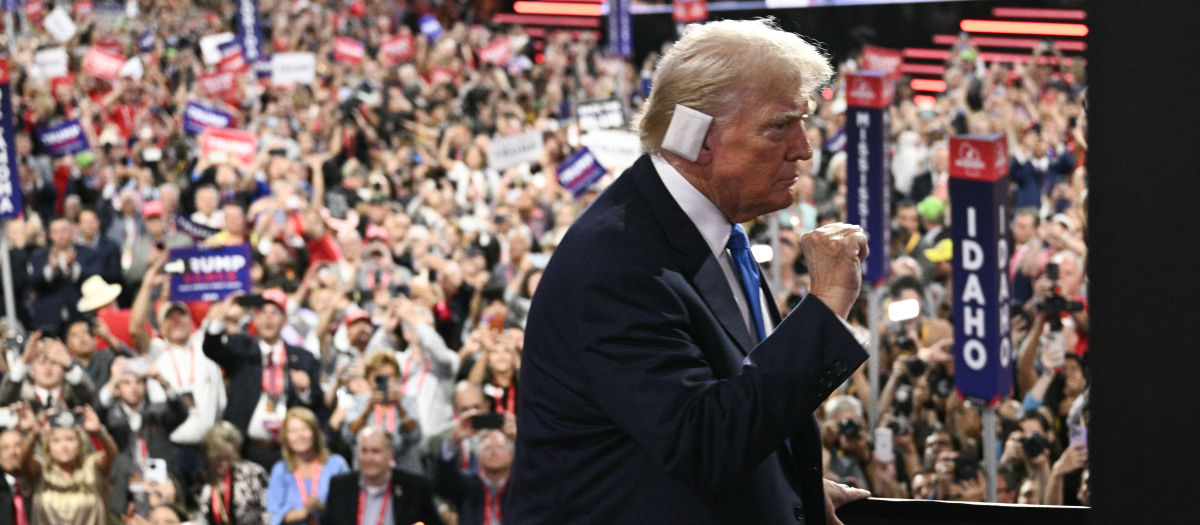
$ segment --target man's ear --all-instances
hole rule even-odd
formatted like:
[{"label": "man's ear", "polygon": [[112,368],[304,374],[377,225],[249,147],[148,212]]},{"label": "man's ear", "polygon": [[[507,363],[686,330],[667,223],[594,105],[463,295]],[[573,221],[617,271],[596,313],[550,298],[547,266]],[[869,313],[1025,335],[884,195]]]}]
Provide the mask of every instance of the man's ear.
[{"label": "man's ear", "polygon": [[713,161],[713,154],[712,147],[716,145],[716,134],[710,126],[696,160],[695,163],[702,166],[709,166]]}]

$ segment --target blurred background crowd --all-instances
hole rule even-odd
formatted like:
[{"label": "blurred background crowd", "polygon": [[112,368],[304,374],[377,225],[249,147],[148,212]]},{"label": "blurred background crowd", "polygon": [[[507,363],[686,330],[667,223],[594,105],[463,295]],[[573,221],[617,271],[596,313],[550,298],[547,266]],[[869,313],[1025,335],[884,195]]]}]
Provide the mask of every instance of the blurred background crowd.
[{"label": "blurred background crowd", "polygon": [[[252,64],[239,69],[206,59],[202,37],[235,30],[237,2],[140,0],[105,11],[103,3],[59,3],[77,28],[66,40],[50,33],[39,20],[57,10],[50,2],[6,29],[20,181],[27,211],[7,224],[19,326],[7,326],[0,389],[0,461],[9,500],[34,523],[310,523],[322,518],[332,477],[400,469],[428,483],[432,523],[500,524],[513,448],[525,317],[543,268],[574,219],[630,161],[618,156],[600,158],[609,174],[581,192],[563,187],[557,170],[594,132],[576,113],[588,101],[614,100],[635,109],[649,89],[657,52],[636,63],[610,58],[592,31],[555,31],[533,40],[520,27],[483,23],[497,7],[487,2],[259,0],[258,10],[265,53],[310,52],[316,57],[314,83],[276,85]],[[946,61],[946,92],[918,106],[903,80],[889,111],[893,221],[888,301],[917,300],[919,316],[881,320],[881,427],[891,428],[894,456],[882,462],[864,412],[870,395],[865,366],[821,407],[827,477],[889,497],[983,502],[982,457],[997,454],[999,502],[1088,505],[1086,433],[1088,406],[1086,72],[1078,61],[1068,66],[1053,45],[1036,48],[1028,62],[988,62],[964,39]],[[1010,152],[1012,343],[1018,351],[1013,394],[1000,404],[999,447],[982,451],[980,408],[954,394],[947,140],[952,134],[1006,133]],[[778,244],[773,261],[761,260],[785,315],[807,292],[807,269],[797,247],[801,234],[846,217],[845,92],[840,75],[814,99],[818,108],[806,123],[814,157],[798,163],[794,205],[746,225],[753,244]],[[244,245],[250,247],[252,292],[208,303],[171,301],[171,249]],[[188,104],[216,110],[258,140],[248,157],[202,152],[199,134],[188,129]],[[493,141],[531,132],[541,135],[539,158],[497,168]],[[107,81],[84,70],[85,57],[96,48],[137,61],[138,66]],[[42,131],[78,120],[88,147],[58,155]],[[50,74],[36,56],[60,46],[67,52],[66,75]],[[364,54],[355,61],[334,48],[339,36],[362,42]],[[839,74],[860,68],[856,49],[833,55]],[[866,299],[851,312],[851,323],[868,334]],[[205,80],[232,70],[233,86],[214,91]],[[389,50],[401,35],[412,53],[397,60]]]}]

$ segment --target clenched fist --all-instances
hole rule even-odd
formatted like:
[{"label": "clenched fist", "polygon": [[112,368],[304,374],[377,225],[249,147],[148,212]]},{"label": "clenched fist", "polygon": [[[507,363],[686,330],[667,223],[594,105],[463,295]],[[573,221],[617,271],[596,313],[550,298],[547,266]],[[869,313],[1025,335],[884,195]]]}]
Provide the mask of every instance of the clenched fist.
[{"label": "clenched fist", "polygon": [[861,264],[868,254],[867,239],[861,227],[842,223],[834,223],[819,228],[802,236],[800,246],[808,266],[811,284],[810,291],[836,314],[843,318],[847,317],[851,307],[858,297],[861,285]]}]

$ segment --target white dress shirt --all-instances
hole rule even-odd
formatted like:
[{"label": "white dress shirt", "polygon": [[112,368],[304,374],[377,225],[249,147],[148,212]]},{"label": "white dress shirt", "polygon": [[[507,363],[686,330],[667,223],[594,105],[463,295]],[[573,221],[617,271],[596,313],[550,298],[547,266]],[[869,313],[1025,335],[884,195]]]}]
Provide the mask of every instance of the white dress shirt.
[{"label": "white dress shirt", "polygon": [[261,394],[248,426],[247,433],[250,439],[265,441],[274,441],[278,436],[267,429],[266,423],[270,422],[274,425],[281,423],[286,413],[287,407],[286,399],[287,369],[283,366],[286,359],[285,345],[282,340],[277,341],[275,345],[269,345],[259,339],[258,343],[262,358],[263,373],[267,374],[268,364],[268,355],[272,356],[274,366],[283,368],[283,381],[284,387],[275,403],[273,412],[268,410],[269,398],[265,389]]},{"label": "white dress shirt", "polygon": [[[742,290],[741,280],[735,268],[736,264],[727,250],[726,245],[732,232],[733,225],[717,206],[689,182],[661,155],[655,155],[651,157],[654,166],[667,190],[697,228],[717,260],[726,278],[748,331],[753,337],[756,331],[750,312],[746,295]],[[759,288],[759,296],[765,333],[769,334],[775,328],[766,302],[772,300]],[[865,347],[863,336],[843,319],[839,317],[845,327]]]}]

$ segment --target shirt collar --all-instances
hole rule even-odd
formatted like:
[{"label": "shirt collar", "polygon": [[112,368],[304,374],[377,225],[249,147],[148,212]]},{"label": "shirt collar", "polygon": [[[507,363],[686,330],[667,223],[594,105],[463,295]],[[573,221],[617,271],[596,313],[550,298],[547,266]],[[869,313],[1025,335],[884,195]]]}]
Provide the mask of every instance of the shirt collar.
[{"label": "shirt collar", "polygon": [[60,387],[50,390],[45,389],[37,386],[34,386],[35,393],[40,400],[48,400],[52,401],[59,398],[62,389]]},{"label": "shirt collar", "polygon": [[265,357],[268,354],[273,352],[276,353],[283,351],[284,344],[282,338],[273,345],[269,345],[260,339],[259,342],[259,346],[261,354]]},{"label": "shirt collar", "polygon": [[364,478],[360,474],[359,479],[359,485],[366,492],[368,497],[374,498],[379,497],[385,493],[385,491],[389,489],[391,485],[391,477],[389,476],[383,485],[374,487],[367,485]]},{"label": "shirt collar", "polygon": [[660,155],[653,155],[651,159],[656,170],[669,193],[697,228],[714,255],[719,256],[724,251],[732,230],[732,224],[724,215],[715,204],[697,189],[664,158]]}]

